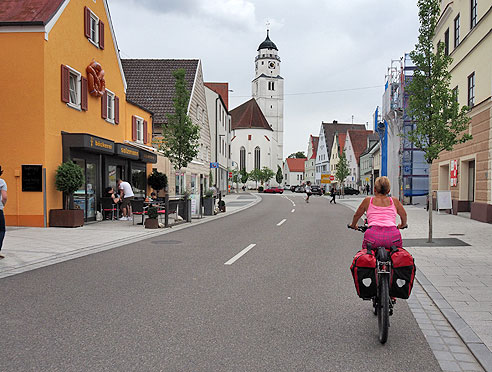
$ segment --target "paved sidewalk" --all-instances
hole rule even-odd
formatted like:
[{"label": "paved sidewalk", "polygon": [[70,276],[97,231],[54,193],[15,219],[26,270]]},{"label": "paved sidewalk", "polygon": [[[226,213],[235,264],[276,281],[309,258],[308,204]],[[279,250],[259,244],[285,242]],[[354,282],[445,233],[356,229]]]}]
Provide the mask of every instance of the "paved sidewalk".
[{"label": "paved sidewalk", "polygon": [[[78,228],[45,228],[23,227],[7,227],[7,231],[2,249],[5,259],[0,260],[0,278],[9,276],[105,250],[132,243],[156,236],[187,228],[236,213],[257,204],[262,198],[248,193],[228,194],[223,199],[226,203],[226,212],[213,216],[207,216],[200,219],[193,219],[191,223],[183,223],[171,228],[146,229],[141,225],[133,225],[131,221],[106,221],[90,223]],[[135,217],[136,224],[140,217]]]},{"label": "paved sidewalk", "polygon": [[[470,246],[449,246],[429,247],[405,246],[405,240],[421,238],[426,239],[428,234],[428,213],[423,207],[415,206],[405,206],[408,216],[409,229],[402,230],[404,245],[414,256],[418,270],[417,279],[439,309],[487,371],[492,371],[492,257],[491,243],[492,239],[492,226],[468,218],[441,213],[433,212],[433,238],[457,238]],[[341,198],[336,201],[355,210],[362,200],[362,196]]]}]

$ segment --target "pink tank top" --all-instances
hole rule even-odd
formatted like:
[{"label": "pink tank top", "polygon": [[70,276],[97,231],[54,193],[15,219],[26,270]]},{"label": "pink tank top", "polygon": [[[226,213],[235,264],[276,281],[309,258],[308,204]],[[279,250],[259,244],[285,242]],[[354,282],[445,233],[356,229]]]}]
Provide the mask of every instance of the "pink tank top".
[{"label": "pink tank top", "polygon": [[373,198],[371,197],[369,206],[367,212],[367,218],[369,226],[392,227],[396,226],[396,216],[397,212],[393,202],[392,198],[390,198],[390,205],[386,207],[381,207],[373,205]]}]

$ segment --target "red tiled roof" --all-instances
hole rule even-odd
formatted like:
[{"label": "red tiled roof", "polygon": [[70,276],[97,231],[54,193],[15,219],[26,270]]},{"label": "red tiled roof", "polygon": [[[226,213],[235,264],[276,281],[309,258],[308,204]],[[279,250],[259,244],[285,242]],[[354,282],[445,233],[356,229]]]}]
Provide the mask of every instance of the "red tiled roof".
[{"label": "red tiled roof", "polygon": [[359,164],[359,159],[361,154],[363,153],[367,146],[367,137],[372,133],[374,133],[372,131],[364,130],[349,130],[348,132],[356,160],[357,164]]},{"label": "red tiled roof", "polygon": [[319,137],[317,136],[312,136],[311,134],[312,150],[312,154],[311,159],[316,159],[317,153],[317,149],[319,141]]},{"label": "red tiled roof", "polygon": [[345,133],[349,130],[365,130],[365,124],[352,124],[338,123],[337,121],[333,121],[333,123],[328,123],[322,122],[323,129],[325,134],[325,138],[326,146],[328,152],[328,156],[331,157],[331,151],[333,143],[335,133],[337,132],[341,133]]},{"label": "red tiled roof", "polygon": [[339,150],[340,155],[342,154],[344,147],[344,146],[346,139],[346,133],[338,133]]},{"label": "red tiled roof", "polygon": [[231,126],[232,130],[239,129],[255,128],[264,129],[268,130],[273,131],[263,114],[255,99],[251,98],[250,100],[230,111],[231,117]]},{"label": "red tiled roof", "polygon": [[127,84],[127,99],[131,102],[138,104],[154,113],[153,121],[157,124],[167,123],[167,115],[174,113],[173,99],[175,92],[175,79],[172,74],[176,70],[181,68],[185,70],[186,89],[191,93],[198,69],[199,59],[182,60],[176,59],[123,59],[122,64]]},{"label": "red tiled roof", "polygon": [[228,110],[228,83],[220,83],[206,82],[203,84],[221,96],[222,100],[223,100],[227,110]]},{"label": "red tiled roof", "polygon": [[56,13],[65,0],[0,0],[0,25],[4,26],[13,25],[46,25]]},{"label": "red tiled roof", "polygon": [[304,172],[305,168],[305,166],[306,158],[287,158],[286,161],[290,172]]}]

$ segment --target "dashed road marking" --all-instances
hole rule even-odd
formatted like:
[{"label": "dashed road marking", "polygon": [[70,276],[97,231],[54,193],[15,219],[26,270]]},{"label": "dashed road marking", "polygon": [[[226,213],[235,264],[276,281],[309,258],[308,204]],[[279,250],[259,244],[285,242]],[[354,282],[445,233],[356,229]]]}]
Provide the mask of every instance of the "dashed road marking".
[{"label": "dashed road marking", "polygon": [[250,244],[240,252],[233,257],[231,259],[224,263],[224,265],[231,265],[237,260],[245,254],[254,247],[257,245],[255,244]]},{"label": "dashed road marking", "polygon": [[291,213],[294,213],[295,211],[295,209],[293,209],[292,208]]},{"label": "dashed road marking", "polygon": [[286,220],[287,219],[284,219],[278,223],[277,226],[281,226]]}]

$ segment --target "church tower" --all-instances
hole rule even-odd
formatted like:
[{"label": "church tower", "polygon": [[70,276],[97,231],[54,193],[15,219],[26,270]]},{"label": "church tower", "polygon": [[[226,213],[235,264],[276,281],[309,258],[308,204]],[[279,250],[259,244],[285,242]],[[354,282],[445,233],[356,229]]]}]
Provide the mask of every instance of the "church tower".
[{"label": "church tower", "polygon": [[[276,157],[276,162],[282,169],[283,159],[283,113],[284,91],[284,84],[283,79],[280,75],[280,59],[276,45],[269,39],[269,30],[267,30],[267,35],[265,40],[258,46],[258,53],[255,59],[255,77],[252,83],[252,96],[256,100],[264,115],[273,130],[273,137],[278,145],[275,154],[270,154]],[[275,173],[278,169],[272,169]]]}]

